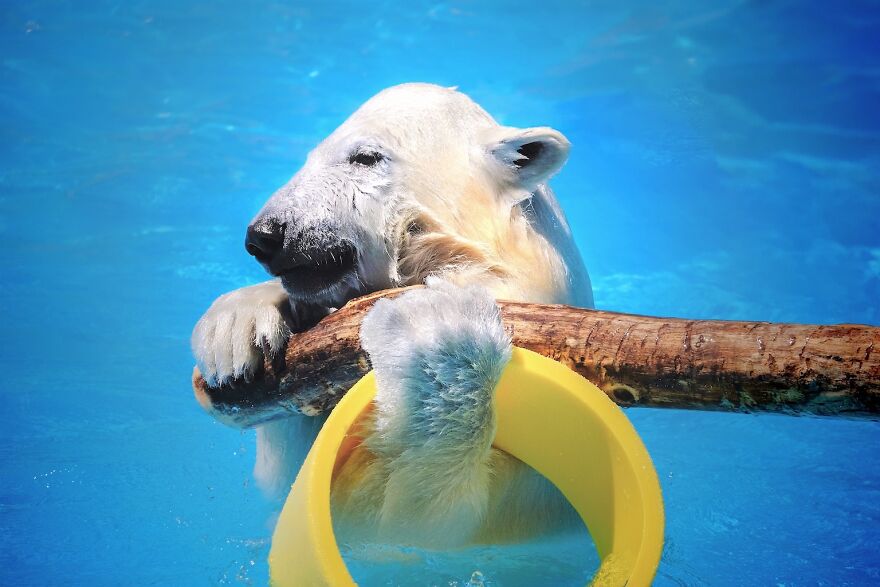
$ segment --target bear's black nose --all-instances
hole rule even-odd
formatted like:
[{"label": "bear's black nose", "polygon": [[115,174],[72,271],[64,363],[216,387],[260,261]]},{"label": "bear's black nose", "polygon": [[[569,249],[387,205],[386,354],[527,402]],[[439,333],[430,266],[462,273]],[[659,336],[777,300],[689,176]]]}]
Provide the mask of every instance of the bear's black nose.
[{"label": "bear's black nose", "polygon": [[261,223],[250,225],[247,230],[245,242],[245,247],[248,253],[255,257],[258,261],[264,264],[270,264],[272,260],[283,247],[284,239],[284,226],[276,223]]}]

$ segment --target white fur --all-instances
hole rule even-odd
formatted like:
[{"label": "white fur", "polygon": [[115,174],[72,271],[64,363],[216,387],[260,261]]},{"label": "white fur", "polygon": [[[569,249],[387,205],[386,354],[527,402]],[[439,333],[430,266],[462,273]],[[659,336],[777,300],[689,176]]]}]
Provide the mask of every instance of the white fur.
[{"label": "white fur", "polygon": [[[468,541],[486,517],[489,495],[491,446],[496,425],[491,405],[494,389],[511,352],[511,341],[502,328],[499,312],[491,293],[479,286],[457,287],[432,277],[425,290],[409,292],[394,300],[380,300],[362,324],[362,340],[377,376],[378,392],[364,447],[376,457],[367,471],[351,465],[344,474],[353,479],[348,483],[340,479],[334,492],[334,512],[341,535],[363,535],[365,531],[375,540],[425,544],[424,527],[414,522],[418,519],[430,520],[430,545],[457,545]],[[380,479],[382,506],[376,513],[378,525],[356,528],[346,521],[359,522],[363,513],[354,511],[364,499],[374,499],[372,488],[359,482],[365,477]]]},{"label": "white fur", "polygon": [[[493,298],[593,306],[591,284],[564,217],[546,181],[564,165],[570,144],[560,132],[544,127],[521,129],[500,126],[470,98],[452,89],[423,84],[408,84],[387,89],[368,101],[310,154],[304,167],[265,204],[252,226],[285,225],[285,242],[316,248],[342,240],[356,245],[356,270],[317,293],[305,293],[287,279],[246,288],[219,298],[200,321],[193,335],[193,350],[209,381],[220,382],[256,372],[264,352],[277,352],[288,332],[279,321],[287,310],[294,320],[307,307],[337,307],[352,297],[387,287],[420,283],[433,276],[426,289],[378,303],[365,321],[362,336],[377,374],[379,389],[374,416],[364,423],[367,439],[344,464],[334,485],[334,521],[347,536],[438,546],[456,545],[493,536],[521,536],[566,524],[573,514],[552,487],[521,464],[490,447],[494,426],[490,395],[510,351]],[[318,428],[293,420],[264,426],[259,432],[257,476],[269,487],[284,488],[292,479]],[[355,154],[379,154],[374,165],[359,164]],[[411,530],[414,519],[426,523],[418,533]]]},{"label": "white fur", "polygon": [[[303,439],[314,439],[324,423],[326,415],[313,417],[288,418],[267,423],[257,428],[257,443],[258,449],[256,462],[254,468],[254,477],[263,489],[271,495],[285,495],[300,464],[304,461],[311,446],[311,442],[303,442]],[[296,464],[294,471],[290,470],[291,464]]]},{"label": "white fur", "polygon": [[199,361],[200,369],[207,381],[214,384],[234,378],[246,378],[251,376],[262,362],[262,352],[273,355],[284,348],[290,329],[282,314],[282,309],[288,302],[288,296],[277,279],[264,283],[239,289],[219,297],[195,326],[191,340],[192,351]]}]

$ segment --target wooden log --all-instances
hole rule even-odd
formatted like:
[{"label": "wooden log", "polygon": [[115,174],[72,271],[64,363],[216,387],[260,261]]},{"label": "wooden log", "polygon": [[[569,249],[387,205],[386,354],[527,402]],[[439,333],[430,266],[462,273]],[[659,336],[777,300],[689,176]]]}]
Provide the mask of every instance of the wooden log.
[{"label": "wooden log", "polygon": [[[880,418],[880,327],[847,324],[827,326],[649,317],[555,305],[500,301],[503,321],[514,343],[559,361],[596,384],[613,400],[623,406],[667,407],[735,411],[770,411],[794,414],[839,415]],[[399,295],[403,289],[375,293],[352,301],[311,328],[290,338],[285,356],[266,366],[255,379],[210,388],[195,368],[193,375],[194,392],[204,408],[223,422],[244,428],[293,414],[318,415],[331,409],[350,387],[371,368],[359,341],[360,321],[378,297]]]}]

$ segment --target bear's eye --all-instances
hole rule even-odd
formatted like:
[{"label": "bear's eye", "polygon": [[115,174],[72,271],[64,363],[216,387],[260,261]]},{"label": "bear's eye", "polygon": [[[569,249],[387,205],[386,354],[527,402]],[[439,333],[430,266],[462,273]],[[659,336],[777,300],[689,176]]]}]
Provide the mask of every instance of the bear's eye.
[{"label": "bear's eye", "polygon": [[349,163],[370,167],[375,165],[384,159],[383,155],[377,152],[368,151],[363,153],[359,151],[351,155],[349,159]]}]

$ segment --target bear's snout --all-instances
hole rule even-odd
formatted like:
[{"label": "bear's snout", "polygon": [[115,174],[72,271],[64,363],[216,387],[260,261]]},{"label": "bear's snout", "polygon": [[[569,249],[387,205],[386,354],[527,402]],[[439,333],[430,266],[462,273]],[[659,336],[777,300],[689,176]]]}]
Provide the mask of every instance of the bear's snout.
[{"label": "bear's snout", "polygon": [[245,242],[246,251],[253,256],[274,276],[281,277],[283,285],[290,295],[297,297],[320,297],[323,292],[333,288],[356,273],[357,250],[351,242],[336,238],[319,238],[333,235],[333,231],[322,230],[299,234],[291,239],[286,233],[288,228],[285,223],[269,222],[256,222],[248,227]]},{"label": "bear's snout", "polygon": [[258,224],[252,224],[248,227],[246,235],[245,244],[246,251],[264,265],[270,265],[272,261],[283,248],[284,242],[284,233],[285,225],[276,223],[262,223]]}]

